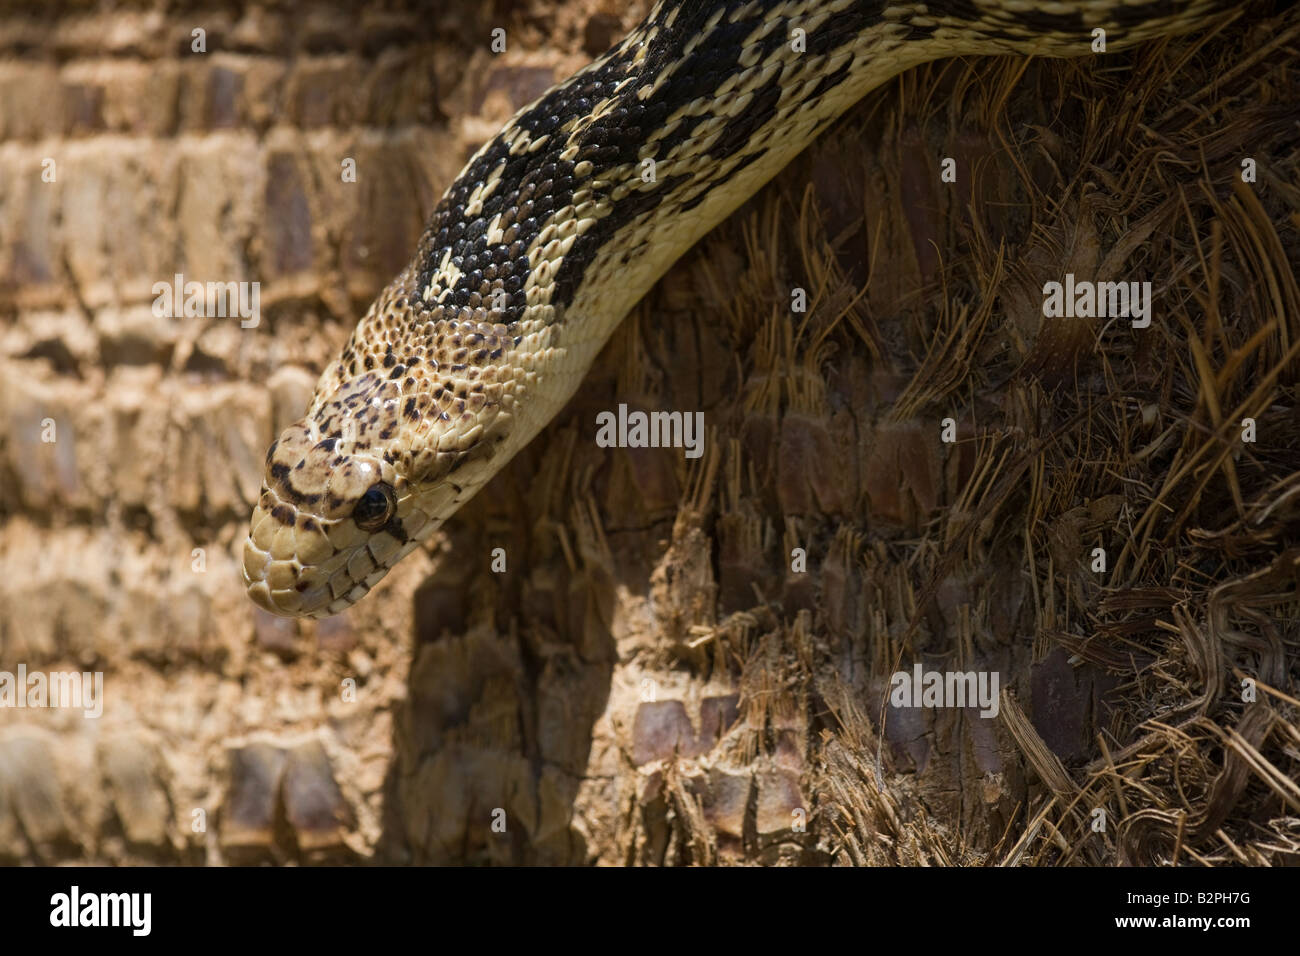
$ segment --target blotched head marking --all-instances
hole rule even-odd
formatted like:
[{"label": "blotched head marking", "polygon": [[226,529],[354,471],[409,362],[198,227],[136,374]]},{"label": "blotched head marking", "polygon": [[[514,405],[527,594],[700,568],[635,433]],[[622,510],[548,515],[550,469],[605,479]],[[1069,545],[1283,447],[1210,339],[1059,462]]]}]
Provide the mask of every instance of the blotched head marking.
[{"label": "blotched head marking", "polygon": [[368,372],[344,382],[300,420],[286,429],[268,450],[263,484],[244,545],[243,578],[251,598],[264,609],[280,615],[322,617],[339,612],[359,600],[400,560],[426,538],[491,476],[491,465],[509,422],[478,382],[442,377],[428,382]]},{"label": "blotched head marking", "polygon": [[312,414],[288,427],[268,450],[263,487],[244,544],[243,577],[252,600],[276,614],[322,616],[334,613],[361,598],[399,559],[417,545],[432,517],[419,508],[410,475],[411,456],[398,452],[402,399],[398,386],[369,373],[342,386]]}]

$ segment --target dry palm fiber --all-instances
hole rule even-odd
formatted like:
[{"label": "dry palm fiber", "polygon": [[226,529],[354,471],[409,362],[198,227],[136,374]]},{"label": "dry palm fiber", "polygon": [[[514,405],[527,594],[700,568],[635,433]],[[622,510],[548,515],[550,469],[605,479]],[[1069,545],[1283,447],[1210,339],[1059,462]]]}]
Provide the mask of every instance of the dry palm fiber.
[{"label": "dry palm fiber", "polygon": [[[653,588],[658,625],[676,642],[661,664],[710,676],[738,670],[744,729],[719,764],[776,772],[785,725],[801,726],[808,762],[790,761],[815,799],[813,837],[778,848],[746,830],[732,849],[737,858],[889,863],[1295,863],[1300,839],[1300,659],[1296,561],[1300,559],[1300,425],[1294,397],[1300,366],[1300,242],[1300,15],[1253,10],[1216,35],[1179,40],[1099,62],[996,60],[939,63],[906,75],[858,109],[668,276],[602,361],[620,374],[614,394],[642,394],[647,407],[708,407],[722,440],[705,462],[677,474],[684,493]],[[1003,707],[996,723],[945,712],[912,719],[881,705],[890,673],[917,660],[949,670],[995,669],[1003,676]],[[1065,276],[1152,282],[1153,322],[1043,317],[1043,285]],[[633,471],[594,482],[595,523],[612,537],[633,523],[615,506],[620,486],[657,487],[662,477]],[[702,321],[687,373],[656,374],[683,351],[682,314],[726,318],[720,330]],[[728,848],[694,829],[712,818],[680,811],[679,860],[707,844],[709,859]],[[959,441],[946,452],[937,441],[945,417],[956,422]],[[793,547],[808,550],[810,576],[788,572]],[[809,312],[790,315],[791,288],[806,289]],[[957,183],[941,181],[942,158],[956,158]],[[716,544],[717,580],[699,558]],[[1105,572],[1093,571],[1094,548],[1105,549]]]}]

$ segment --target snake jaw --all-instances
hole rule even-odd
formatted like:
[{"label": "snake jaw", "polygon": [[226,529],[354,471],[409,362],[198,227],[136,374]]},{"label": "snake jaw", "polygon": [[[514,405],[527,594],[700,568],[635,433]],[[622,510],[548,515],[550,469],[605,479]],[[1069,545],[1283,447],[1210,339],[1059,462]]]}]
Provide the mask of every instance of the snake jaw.
[{"label": "snake jaw", "polygon": [[[324,617],[337,613],[364,597],[437,523],[427,519],[407,494],[389,528],[399,525],[401,538],[385,530],[366,534],[348,517],[329,522],[314,515],[295,514],[292,522],[286,521],[283,503],[268,510],[259,504],[255,511],[243,549],[242,578],[250,599],[265,610],[286,617]],[[315,529],[304,533],[304,525]]]}]

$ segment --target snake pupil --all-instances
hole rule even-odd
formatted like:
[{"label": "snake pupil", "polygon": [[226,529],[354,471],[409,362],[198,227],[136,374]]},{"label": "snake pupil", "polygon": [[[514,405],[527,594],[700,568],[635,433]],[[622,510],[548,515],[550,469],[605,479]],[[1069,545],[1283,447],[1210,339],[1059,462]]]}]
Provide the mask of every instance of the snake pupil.
[{"label": "snake pupil", "polygon": [[359,499],[352,513],[353,520],[360,529],[367,531],[376,531],[383,527],[392,517],[396,505],[393,490],[387,483],[381,482],[370,487]]}]

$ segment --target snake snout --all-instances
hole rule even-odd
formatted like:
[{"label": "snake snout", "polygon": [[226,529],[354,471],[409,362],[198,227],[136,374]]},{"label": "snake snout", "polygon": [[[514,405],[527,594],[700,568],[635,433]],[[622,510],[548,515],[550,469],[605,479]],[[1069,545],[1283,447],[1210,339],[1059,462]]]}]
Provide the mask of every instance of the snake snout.
[{"label": "snake snout", "polygon": [[338,550],[332,545],[323,524],[264,493],[263,501],[255,508],[244,543],[242,565],[243,582],[250,598],[263,609],[281,616],[315,616],[329,612],[328,607],[336,596],[331,592],[329,571],[337,560]]},{"label": "snake snout", "polygon": [[242,571],[243,581],[250,599],[265,610],[281,616],[298,616],[304,613],[303,600],[306,592],[298,590],[300,573],[293,560],[276,559],[272,554],[258,547],[251,535],[245,538],[243,554]]},{"label": "snake snout", "polygon": [[283,555],[263,550],[251,534],[245,539],[242,576],[250,600],[274,615],[289,617],[323,617],[338,613],[359,600],[387,573],[387,567],[377,567],[366,548],[338,550],[322,565],[304,565],[295,554]]},{"label": "snake snout", "polygon": [[338,602],[339,590],[353,591],[355,584],[347,579],[346,569],[337,569],[333,575],[326,573],[328,567],[304,565],[295,554],[283,555],[262,550],[251,535],[245,538],[242,573],[243,581],[250,599],[265,610],[277,615],[291,617],[308,616],[319,617],[334,613],[343,608]]},{"label": "snake snout", "polygon": [[259,606],[275,615],[295,617],[322,617],[336,614],[362,598],[385,576],[391,566],[419,542],[395,538],[386,530],[369,533],[352,518],[329,520],[276,500],[275,492],[264,492],[263,501],[255,508],[243,548],[242,578],[249,597]]},{"label": "snake snout", "polygon": [[336,613],[363,597],[387,571],[390,546],[407,540],[398,515],[398,491],[405,488],[390,463],[377,455],[355,452],[353,445],[334,437],[320,439],[321,428],[307,418],[286,428],[267,453],[265,479],[251,518],[243,549],[242,576],[249,597],[262,608],[276,615],[321,617]]}]

